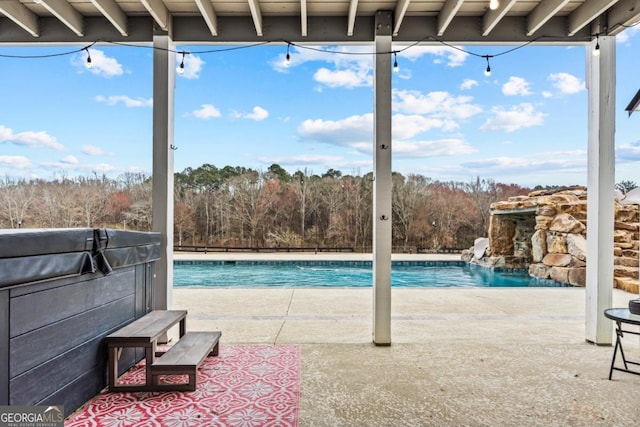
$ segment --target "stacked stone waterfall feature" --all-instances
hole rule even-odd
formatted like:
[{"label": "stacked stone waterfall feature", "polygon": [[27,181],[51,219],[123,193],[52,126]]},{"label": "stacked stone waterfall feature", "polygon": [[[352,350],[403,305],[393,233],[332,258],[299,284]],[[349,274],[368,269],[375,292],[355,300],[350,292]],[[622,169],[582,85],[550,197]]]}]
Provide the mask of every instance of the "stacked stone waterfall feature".
[{"label": "stacked stone waterfall feature", "polygon": [[[572,187],[554,191],[545,190],[532,192],[527,196],[518,196],[491,205],[489,232],[489,238],[478,238],[473,248],[463,253],[463,260],[492,268],[527,269],[531,276],[575,286],[585,286],[586,280],[587,246],[587,190],[583,187]],[[637,294],[639,290],[638,269],[640,217],[638,203],[617,196],[615,203],[614,246],[614,287]]]}]

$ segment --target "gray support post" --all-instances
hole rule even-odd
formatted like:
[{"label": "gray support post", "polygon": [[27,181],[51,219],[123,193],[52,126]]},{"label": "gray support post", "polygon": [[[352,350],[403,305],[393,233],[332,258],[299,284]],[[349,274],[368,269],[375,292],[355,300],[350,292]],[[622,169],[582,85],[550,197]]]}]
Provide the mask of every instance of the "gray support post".
[{"label": "gray support post", "polygon": [[392,38],[392,11],[377,11],[375,22],[375,44],[374,91],[374,160],[373,215],[373,344],[378,345],[391,345],[391,288],[392,210],[392,191],[391,144],[392,140],[391,129],[392,112],[391,107],[391,60]]},{"label": "gray support post", "polygon": [[586,341],[600,345],[612,345],[612,322],[604,317],[603,311],[612,306],[613,269],[613,254],[615,163],[614,149],[615,123],[615,36],[599,37],[600,55],[596,56],[592,54],[596,41],[587,46],[587,70],[589,125],[588,148],[587,255],[586,294],[585,320],[586,324]]},{"label": "gray support post", "polygon": [[156,263],[156,272],[153,309],[168,309],[171,305],[171,293],[173,281],[173,265],[174,215],[173,211],[174,191],[174,160],[172,148],[174,144],[174,100],[175,78],[175,53],[171,52],[173,45],[170,36],[166,33],[155,33],[153,39],[154,52],[153,57],[153,171],[152,194],[152,230],[161,233],[161,258]]}]

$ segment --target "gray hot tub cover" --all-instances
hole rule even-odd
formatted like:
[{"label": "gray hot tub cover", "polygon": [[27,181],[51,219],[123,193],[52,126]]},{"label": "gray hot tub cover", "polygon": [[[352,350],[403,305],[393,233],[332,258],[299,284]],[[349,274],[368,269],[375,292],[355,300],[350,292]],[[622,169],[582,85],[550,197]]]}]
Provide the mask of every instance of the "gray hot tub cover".
[{"label": "gray hot tub cover", "polygon": [[70,229],[0,229],[0,287],[16,285],[70,276],[75,276],[99,271],[106,275],[113,269],[160,259],[160,234],[106,229],[80,228]]}]

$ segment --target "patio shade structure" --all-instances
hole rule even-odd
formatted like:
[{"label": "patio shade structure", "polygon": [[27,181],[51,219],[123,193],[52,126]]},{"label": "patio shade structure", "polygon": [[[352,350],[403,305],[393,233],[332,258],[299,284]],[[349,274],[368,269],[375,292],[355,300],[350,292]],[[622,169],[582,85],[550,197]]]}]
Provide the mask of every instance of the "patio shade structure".
[{"label": "patio shade structure", "polygon": [[[373,342],[383,346],[391,343],[391,162],[393,149],[391,138],[391,46],[418,42],[423,45],[458,44],[513,44],[536,43],[586,46],[589,96],[588,181],[588,254],[586,317],[586,340],[601,344],[611,344],[612,324],[604,318],[603,311],[611,305],[613,274],[613,209],[614,163],[615,35],[640,20],[640,0],[500,0],[490,5],[489,0],[331,0],[0,0],[0,53],[3,45],[73,44],[83,46],[105,43],[149,44],[154,47],[153,72],[153,230],[162,234],[162,257],[157,266],[155,309],[171,306],[173,223],[173,157],[175,58],[175,45],[220,44],[244,44],[264,42],[325,45],[350,44],[370,44],[375,55],[374,102],[374,233]],[[592,56],[589,52],[597,47],[600,55]]]}]

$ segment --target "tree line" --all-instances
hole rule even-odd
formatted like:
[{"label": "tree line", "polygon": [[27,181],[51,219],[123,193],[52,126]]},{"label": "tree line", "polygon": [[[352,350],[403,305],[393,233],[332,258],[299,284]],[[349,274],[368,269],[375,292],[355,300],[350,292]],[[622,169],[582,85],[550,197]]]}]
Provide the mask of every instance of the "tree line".
[{"label": "tree line", "polygon": [[[361,176],[344,175],[338,170],[330,169],[320,175],[304,170],[291,174],[276,163],[263,172],[238,166],[219,167],[209,164],[175,173],[174,225],[176,245],[196,245],[240,247],[348,247],[358,251],[370,251],[372,243],[372,216],[373,174],[369,173]],[[0,228],[104,227],[147,231],[151,230],[151,178],[143,174],[126,173],[115,179],[99,176],[69,178],[65,177],[48,180],[15,180],[7,178],[0,182]],[[440,182],[418,174],[393,173],[392,208],[393,243],[394,251],[412,252],[417,248],[436,251],[445,248],[465,248],[471,246],[476,237],[487,235],[490,204],[510,197],[530,193],[530,189],[478,177],[468,182]]]}]

